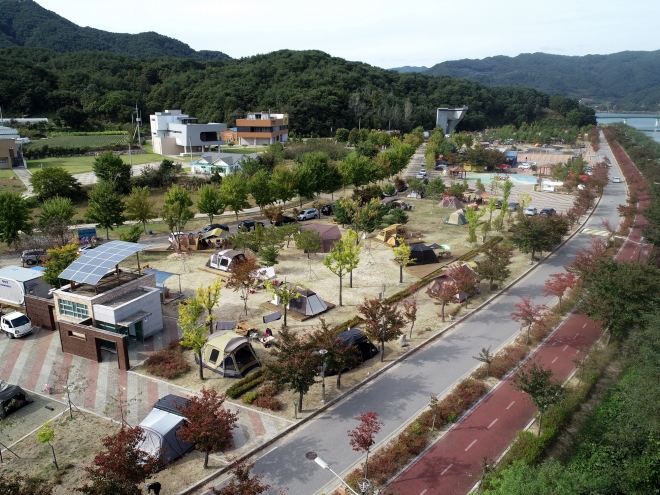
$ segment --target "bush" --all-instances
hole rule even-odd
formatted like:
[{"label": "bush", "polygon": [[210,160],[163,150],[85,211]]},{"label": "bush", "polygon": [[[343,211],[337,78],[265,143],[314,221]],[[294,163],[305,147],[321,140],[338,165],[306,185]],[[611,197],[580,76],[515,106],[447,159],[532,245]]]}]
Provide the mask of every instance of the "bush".
[{"label": "bush", "polygon": [[148,358],[145,362],[145,368],[147,372],[153,375],[167,379],[174,379],[184,374],[189,371],[189,366],[183,356],[183,349],[178,340],[173,340],[164,348],[157,351]]},{"label": "bush", "polygon": [[529,354],[529,350],[524,344],[515,343],[506,347],[499,353],[495,356],[491,365],[490,375],[498,379],[501,379]]},{"label": "bush", "polygon": [[258,392],[248,392],[244,394],[242,399],[245,404],[252,404],[258,396]]},{"label": "bush", "polygon": [[256,387],[265,380],[265,369],[261,368],[254,373],[238,381],[227,389],[227,396],[232,399],[236,399],[246,392]]}]

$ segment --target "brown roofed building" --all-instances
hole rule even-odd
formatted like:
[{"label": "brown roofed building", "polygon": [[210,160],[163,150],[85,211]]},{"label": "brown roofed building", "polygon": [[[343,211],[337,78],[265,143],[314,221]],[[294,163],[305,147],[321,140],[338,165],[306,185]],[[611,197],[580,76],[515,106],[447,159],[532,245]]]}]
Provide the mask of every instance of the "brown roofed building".
[{"label": "brown roofed building", "polygon": [[254,146],[269,145],[278,142],[285,142],[288,138],[288,114],[271,114],[270,111],[248,113],[247,119],[236,119],[237,134],[240,145]]}]

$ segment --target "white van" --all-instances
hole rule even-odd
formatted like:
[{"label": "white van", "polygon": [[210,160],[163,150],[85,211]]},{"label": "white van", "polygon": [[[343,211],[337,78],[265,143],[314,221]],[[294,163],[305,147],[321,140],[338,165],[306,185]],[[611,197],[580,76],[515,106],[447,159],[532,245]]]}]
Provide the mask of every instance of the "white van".
[{"label": "white van", "polygon": [[33,331],[33,327],[30,319],[22,313],[18,312],[12,312],[0,317],[0,330],[7,334],[8,337],[12,339],[27,335]]}]

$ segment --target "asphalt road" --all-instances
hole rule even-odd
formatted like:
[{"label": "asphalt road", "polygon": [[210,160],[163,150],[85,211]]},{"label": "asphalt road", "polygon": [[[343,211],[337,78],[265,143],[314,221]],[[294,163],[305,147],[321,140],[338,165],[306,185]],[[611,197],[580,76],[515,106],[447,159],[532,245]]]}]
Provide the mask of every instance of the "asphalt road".
[{"label": "asphalt road", "polygon": [[[530,296],[535,304],[549,304],[553,299],[540,296],[545,281],[551,274],[563,271],[563,266],[571,262],[576,252],[588,245],[589,236],[578,234],[507,292],[497,297],[489,306],[475,313],[431,345],[413,355],[293,433],[277,442],[255,462],[254,472],[263,474],[263,481],[274,486],[267,494],[275,494],[278,487],[289,487],[288,495],[309,495],[317,493],[328,493],[339,484],[331,473],[305,458],[305,452],[314,451],[328,463],[333,470],[343,476],[363,460],[363,455],[350,449],[347,433],[358,424],[353,418],[362,412],[376,411],[384,424],[376,442],[383,443],[429,405],[429,394],[443,395],[479,364],[473,358],[482,348],[491,346],[495,351],[518,333],[520,326],[509,318],[521,296]],[[602,229],[602,219],[608,219],[614,226],[620,222],[616,206],[626,202],[625,184],[611,184],[606,188],[600,203],[586,226],[595,229]],[[608,156],[612,162],[611,176],[622,176],[605,141],[601,138],[601,156]]]}]

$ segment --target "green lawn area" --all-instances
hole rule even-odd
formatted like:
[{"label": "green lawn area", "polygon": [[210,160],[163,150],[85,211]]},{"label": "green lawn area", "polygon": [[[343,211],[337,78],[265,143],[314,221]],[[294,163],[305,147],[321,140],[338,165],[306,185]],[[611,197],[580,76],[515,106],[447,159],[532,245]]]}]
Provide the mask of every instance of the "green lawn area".
[{"label": "green lawn area", "polygon": [[22,182],[11,169],[0,169],[0,192],[5,192],[22,193],[27,190]]},{"label": "green lawn area", "polygon": [[[95,157],[91,156],[82,156],[80,157],[72,157],[50,158],[32,160],[28,161],[28,169],[37,169],[41,167],[52,167],[57,166],[62,167],[72,174],[88,172],[92,171],[92,166]],[[151,153],[139,154],[132,155],[132,161],[133,165],[155,162],[158,163],[163,160],[163,156]],[[129,155],[120,155],[125,163],[129,163]],[[189,157],[185,158],[178,158],[174,161],[186,162],[190,161]]]}]

